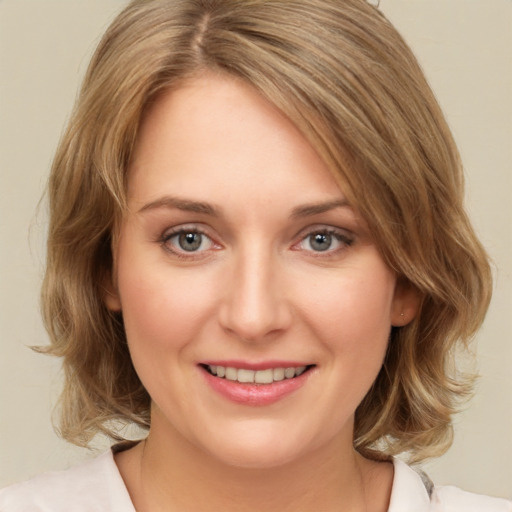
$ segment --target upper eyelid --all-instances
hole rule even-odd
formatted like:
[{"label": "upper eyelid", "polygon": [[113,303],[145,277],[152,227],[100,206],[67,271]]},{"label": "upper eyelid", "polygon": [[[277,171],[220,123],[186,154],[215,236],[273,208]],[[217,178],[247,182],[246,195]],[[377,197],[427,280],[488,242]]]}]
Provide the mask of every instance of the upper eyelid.
[{"label": "upper eyelid", "polygon": [[168,241],[178,235],[185,233],[197,233],[208,238],[213,244],[218,244],[213,236],[209,233],[207,229],[204,229],[196,224],[184,224],[176,226],[169,227],[160,232],[156,239],[156,241],[162,244],[167,244]]},{"label": "upper eyelid", "polygon": [[169,238],[176,235],[181,233],[192,232],[196,232],[200,234],[204,235],[210,238],[214,238],[209,234],[209,230],[202,227],[201,224],[197,224],[193,223],[194,224],[184,224],[172,227],[166,228],[162,233],[160,238],[164,239]]},{"label": "upper eyelid", "polygon": [[295,238],[304,238],[312,234],[325,232],[330,233],[337,233],[348,236],[346,238],[355,238],[355,234],[350,229],[346,228],[339,227],[327,224],[315,224],[317,225],[308,226],[300,230],[297,234]]}]

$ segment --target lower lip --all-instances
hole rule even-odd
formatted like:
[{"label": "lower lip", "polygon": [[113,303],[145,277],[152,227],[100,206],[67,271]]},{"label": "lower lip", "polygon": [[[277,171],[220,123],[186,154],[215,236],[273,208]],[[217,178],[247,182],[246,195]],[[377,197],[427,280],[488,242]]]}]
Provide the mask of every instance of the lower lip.
[{"label": "lower lip", "polygon": [[275,403],[287,396],[293,393],[303,386],[310,375],[311,369],[296,377],[274,382],[270,384],[248,384],[217,377],[211,374],[206,369],[200,368],[205,377],[206,381],[211,388],[218,393],[229,400],[236,403],[253,406],[263,406]]}]

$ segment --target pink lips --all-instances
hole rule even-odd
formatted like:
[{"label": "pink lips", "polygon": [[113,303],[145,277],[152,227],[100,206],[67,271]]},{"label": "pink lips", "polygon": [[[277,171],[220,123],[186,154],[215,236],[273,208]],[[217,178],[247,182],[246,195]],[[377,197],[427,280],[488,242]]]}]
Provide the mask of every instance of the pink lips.
[{"label": "pink lips", "polygon": [[[306,371],[300,375],[293,378],[274,382],[270,384],[262,384],[242,383],[215,376],[209,373],[205,368],[201,367],[201,371],[207,383],[213,390],[229,400],[236,403],[253,406],[263,406],[272,404],[291,394],[301,388],[306,382],[312,372]],[[263,370],[271,368],[300,367],[301,363],[285,361],[278,361],[266,362],[258,364],[251,364],[240,361],[213,361],[204,364],[244,369],[259,370]]]}]

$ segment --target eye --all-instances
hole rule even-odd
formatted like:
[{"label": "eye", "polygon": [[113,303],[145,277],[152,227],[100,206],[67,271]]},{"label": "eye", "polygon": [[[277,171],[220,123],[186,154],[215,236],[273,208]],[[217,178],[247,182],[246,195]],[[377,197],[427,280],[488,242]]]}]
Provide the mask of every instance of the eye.
[{"label": "eye", "polygon": [[201,233],[191,232],[186,233],[181,233],[172,238],[177,238],[177,243],[182,250],[189,252],[194,252],[199,250],[204,243],[204,237]]},{"label": "eye", "polygon": [[317,253],[332,253],[349,246],[353,243],[353,239],[343,232],[333,229],[323,229],[308,233],[299,243],[298,246],[300,249]]},{"label": "eye", "polygon": [[191,256],[194,253],[201,253],[214,248],[215,245],[211,238],[204,233],[196,229],[181,229],[165,234],[162,238],[162,242],[165,247],[172,252],[185,258],[188,252]]},{"label": "eye", "polygon": [[308,245],[312,250],[321,252],[329,250],[333,244],[333,236],[328,233],[317,233],[308,236],[306,240],[308,241]]}]

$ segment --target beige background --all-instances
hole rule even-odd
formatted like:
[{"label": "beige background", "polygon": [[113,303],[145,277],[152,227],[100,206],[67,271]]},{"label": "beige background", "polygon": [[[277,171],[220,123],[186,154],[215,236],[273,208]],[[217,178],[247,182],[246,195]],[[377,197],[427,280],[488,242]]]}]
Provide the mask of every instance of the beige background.
[{"label": "beige background", "polygon": [[[71,107],[89,56],[110,19],[126,2],[122,0],[0,0],[0,486],[51,468],[62,468],[92,454],[69,446],[53,433],[49,415],[59,388],[59,362],[33,353],[26,347],[47,341],[38,316],[38,294],[44,258],[45,211],[36,212],[54,150]],[[461,150],[468,176],[468,206],[478,230],[496,265],[496,290],[489,314],[477,341],[481,377],[476,396],[467,411],[456,420],[456,441],[447,455],[427,466],[431,475],[438,483],[452,483],[472,491],[512,498],[512,186],[511,179],[512,115],[511,96],[512,2],[508,0],[381,0],[381,7],[408,40],[419,59],[445,111]]]}]

